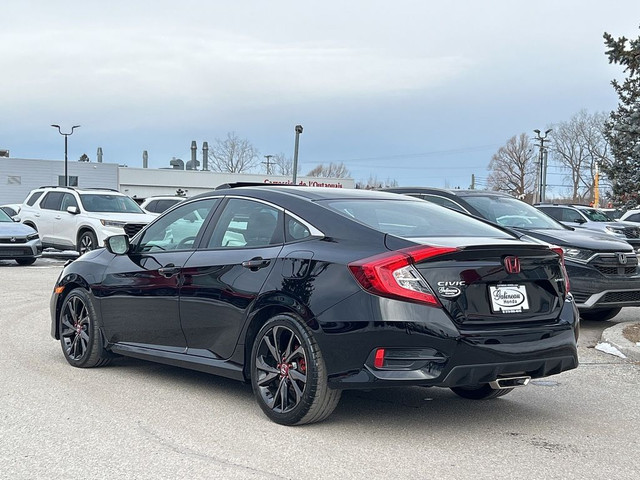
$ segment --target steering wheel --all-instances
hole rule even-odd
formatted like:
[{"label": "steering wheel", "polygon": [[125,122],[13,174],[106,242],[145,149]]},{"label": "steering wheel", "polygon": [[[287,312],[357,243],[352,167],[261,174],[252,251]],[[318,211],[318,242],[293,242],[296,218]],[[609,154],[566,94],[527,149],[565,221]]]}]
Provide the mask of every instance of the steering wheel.
[{"label": "steering wheel", "polygon": [[192,247],[196,238],[195,236],[191,236],[183,238],[178,244],[177,243],[176,249],[181,249],[187,247]]}]

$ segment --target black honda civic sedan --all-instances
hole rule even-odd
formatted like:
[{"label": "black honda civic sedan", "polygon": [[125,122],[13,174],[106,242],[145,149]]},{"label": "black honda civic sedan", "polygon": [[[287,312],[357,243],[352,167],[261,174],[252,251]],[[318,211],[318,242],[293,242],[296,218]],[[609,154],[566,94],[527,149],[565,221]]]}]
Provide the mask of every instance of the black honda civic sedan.
[{"label": "black honda civic sedan", "polygon": [[577,367],[578,314],[568,288],[561,250],[525,241],[484,221],[410,197],[371,191],[266,186],[219,189],[182,202],[156,219],[131,240],[125,235],[110,237],[103,248],[86,253],[65,267],[56,283],[51,301],[51,335],[60,341],[65,359],[76,368],[102,366],[119,354],[213,373],[251,383],[259,406],[275,422],[292,426],[324,420],[336,407],[342,390],[415,385],[446,387],[466,399],[496,398],[534,379]]}]

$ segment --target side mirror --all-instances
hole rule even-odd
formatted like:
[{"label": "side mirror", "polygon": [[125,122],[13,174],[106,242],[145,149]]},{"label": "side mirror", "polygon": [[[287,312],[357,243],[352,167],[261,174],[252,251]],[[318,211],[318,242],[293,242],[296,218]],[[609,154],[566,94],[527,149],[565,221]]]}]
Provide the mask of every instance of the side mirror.
[{"label": "side mirror", "polygon": [[580,217],[578,217],[573,220],[574,223],[582,224],[586,223],[586,219],[585,221],[584,218]]},{"label": "side mirror", "polygon": [[65,210],[69,213],[75,215],[79,214],[80,212],[79,208],[76,206],[70,206]]},{"label": "side mirror", "polygon": [[105,241],[105,246],[108,251],[113,254],[118,255],[123,255],[129,252],[130,246],[129,237],[125,234],[120,235],[116,235],[108,237]]}]

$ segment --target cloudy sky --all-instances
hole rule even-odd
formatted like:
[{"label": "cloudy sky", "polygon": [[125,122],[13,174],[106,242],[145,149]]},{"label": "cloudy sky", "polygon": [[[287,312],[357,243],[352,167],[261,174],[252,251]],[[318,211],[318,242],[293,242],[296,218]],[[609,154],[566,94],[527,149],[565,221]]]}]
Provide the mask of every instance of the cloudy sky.
[{"label": "cloudy sky", "polygon": [[107,2],[3,0],[0,35],[0,148],[9,149],[13,157],[63,159],[63,139],[49,124],[60,124],[64,131],[77,124],[82,125],[69,139],[69,159],[74,160],[86,152],[94,162],[97,147],[102,147],[105,161],[141,167],[143,150],[148,150],[150,167],[166,167],[173,156],[189,160],[191,141],[212,143],[232,132],[252,142],[262,155],[283,153],[292,157],[296,124],[303,124],[299,157],[303,174],[320,163],[344,162],[356,180],[366,180],[370,175],[397,180],[401,185],[468,186],[473,172],[482,186],[492,154],[513,135],[565,121],[582,109],[592,112],[613,110],[618,102],[609,81],[623,76],[620,66],[609,65],[604,53],[603,32],[634,38],[640,35],[640,4],[639,0],[467,1],[438,2],[425,0],[271,1],[111,1]]}]

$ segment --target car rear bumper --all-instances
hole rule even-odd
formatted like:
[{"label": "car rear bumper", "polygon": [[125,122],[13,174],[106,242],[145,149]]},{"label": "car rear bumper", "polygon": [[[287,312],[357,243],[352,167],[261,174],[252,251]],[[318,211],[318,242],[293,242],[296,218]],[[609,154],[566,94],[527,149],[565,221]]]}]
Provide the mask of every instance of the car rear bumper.
[{"label": "car rear bumper", "polygon": [[[557,321],[546,324],[531,324],[496,326],[471,332],[458,330],[445,312],[437,308],[413,305],[406,307],[407,318],[411,318],[422,309],[422,322],[382,321],[359,325],[342,323],[343,327],[351,329],[354,334],[350,343],[346,335],[331,335],[339,322],[319,323],[324,330],[319,339],[329,374],[329,382],[332,388],[345,389],[365,389],[403,385],[415,385],[449,387],[480,385],[501,378],[519,376],[540,378],[578,367],[576,343],[579,329],[579,316],[574,303],[568,298]],[[381,300],[388,307],[380,310],[394,311],[397,316],[407,303]],[[385,350],[383,363],[376,363],[376,354],[381,347]]]}]

